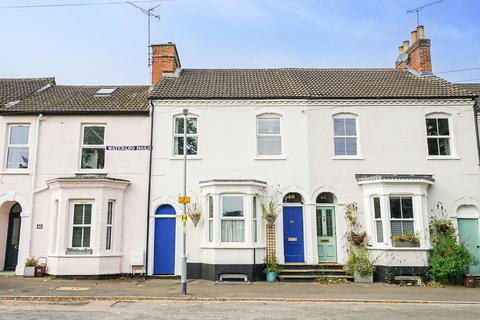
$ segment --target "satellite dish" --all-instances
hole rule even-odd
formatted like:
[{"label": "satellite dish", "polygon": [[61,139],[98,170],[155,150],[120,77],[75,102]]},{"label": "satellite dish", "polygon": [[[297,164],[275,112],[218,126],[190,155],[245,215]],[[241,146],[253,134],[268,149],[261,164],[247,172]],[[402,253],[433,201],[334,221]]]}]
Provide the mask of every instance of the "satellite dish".
[{"label": "satellite dish", "polygon": [[407,53],[401,53],[397,58],[397,62],[406,62],[408,60],[409,56]]}]

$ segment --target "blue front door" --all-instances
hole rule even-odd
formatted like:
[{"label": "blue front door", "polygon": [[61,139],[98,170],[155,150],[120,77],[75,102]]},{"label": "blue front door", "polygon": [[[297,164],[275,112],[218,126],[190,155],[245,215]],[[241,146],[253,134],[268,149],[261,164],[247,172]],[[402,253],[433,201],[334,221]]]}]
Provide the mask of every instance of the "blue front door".
[{"label": "blue front door", "polygon": [[154,275],[165,275],[174,274],[175,260],[175,231],[176,221],[174,208],[168,205],[165,205],[158,208],[155,215],[165,215],[165,217],[157,217],[155,220],[154,255]]},{"label": "blue front door", "polygon": [[304,247],[303,224],[303,213],[302,207],[283,207],[283,222],[284,244],[284,255],[286,263],[299,262],[304,262]]}]

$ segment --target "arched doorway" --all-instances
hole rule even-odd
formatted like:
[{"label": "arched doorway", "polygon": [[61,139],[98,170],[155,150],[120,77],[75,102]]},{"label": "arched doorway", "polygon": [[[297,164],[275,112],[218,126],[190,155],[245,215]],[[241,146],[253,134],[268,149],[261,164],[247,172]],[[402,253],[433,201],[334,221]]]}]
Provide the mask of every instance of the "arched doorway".
[{"label": "arched doorway", "polygon": [[304,262],[304,239],[303,216],[303,197],[298,193],[292,192],[285,195],[283,199],[283,226],[284,248],[284,257],[286,263],[295,263]]},{"label": "arched doorway", "polygon": [[334,208],[335,196],[329,192],[321,192],[316,199],[316,218],[317,240],[317,249],[319,262],[337,262],[337,257],[336,233],[335,216],[335,206]]},{"label": "arched doorway", "polygon": [[176,213],[174,208],[170,205],[162,205],[156,210],[155,215],[154,248],[154,275],[169,275],[174,274],[175,268],[175,240],[176,218]]},{"label": "arched doorway", "polygon": [[9,213],[8,222],[7,237],[5,251],[5,257],[4,270],[15,270],[18,262],[18,258],[20,239],[21,216],[22,209],[20,205],[17,203],[12,206]]}]

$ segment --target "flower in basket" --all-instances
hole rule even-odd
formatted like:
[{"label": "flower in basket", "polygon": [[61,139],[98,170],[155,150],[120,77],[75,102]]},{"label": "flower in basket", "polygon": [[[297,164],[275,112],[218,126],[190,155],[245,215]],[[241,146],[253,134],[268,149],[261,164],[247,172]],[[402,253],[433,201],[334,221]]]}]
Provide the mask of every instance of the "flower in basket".
[{"label": "flower in basket", "polygon": [[401,233],[403,234],[393,235],[392,237],[392,241],[397,242],[408,242],[414,244],[419,244],[420,242],[419,235],[414,233]]},{"label": "flower in basket", "polygon": [[202,208],[201,201],[199,201],[197,197],[195,200],[188,204],[187,205],[187,213],[194,225],[196,227],[201,217],[202,213]]},{"label": "flower in basket", "polygon": [[276,188],[263,188],[259,196],[262,212],[262,217],[266,220],[268,225],[273,225],[278,217],[280,206],[281,208],[281,203],[279,199],[281,198],[281,192]]}]

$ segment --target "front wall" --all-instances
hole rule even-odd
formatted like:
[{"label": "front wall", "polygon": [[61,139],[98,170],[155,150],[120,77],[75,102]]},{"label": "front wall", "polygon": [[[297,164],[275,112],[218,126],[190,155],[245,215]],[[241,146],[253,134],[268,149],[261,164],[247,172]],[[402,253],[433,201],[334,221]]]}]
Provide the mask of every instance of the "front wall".
[{"label": "front wall", "polygon": [[[188,192],[191,196],[200,194],[199,181],[211,179],[256,179],[279,185],[284,193],[292,191],[301,193],[304,198],[305,257],[307,262],[317,262],[315,214],[315,197],[321,192],[327,191],[336,194],[336,224],[338,256],[339,262],[345,261],[345,235],[344,205],[351,202],[358,202],[361,213],[365,210],[363,189],[356,183],[354,175],[361,173],[378,173],[433,174],[436,181],[428,190],[428,208],[424,208],[426,215],[434,204],[441,200],[452,215],[456,200],[465,198],[480,204],[480,180],[472,103],[408,104],[355,103],[328,105],[307,105],[243,104],[223,105],[219,102],[215,104],[191,105],[155,105],[152,195],[153,211],[165,198],[174,202],[183,189],[183,162],[172,157],[172,144],[173,116],[181,113],[183,107],[188,107],[191,113],[198,115],[199,149],[198,156],[188,162]],[[453,137],[457,158],[446,160],[427,160],[425,115],[433,112],[449,112],[453,123]],[[256,116],[263,110],[273,110],[282,115],[282,138],[286,158],[282,160],[256,160]],[[332,116],[340,111],[357,114],[362,160],[333,160],[333,125]],[[205,262],[214,253],[199,249],[204,243],[203,217],[196,229],[188,222],[188,248],[189,262],[196,263]],[[400,253],[405,265],[419,265],[424,259],[426,252],[417,253],[411,252]],[[283,262],[283,244],[282,215],[277,220],[277,257]],[[240,260],[232,259],[230,263],[248,263],[238,255]],[[176,273],[180,270],[180,257],[178,255]],[[235,249],[230,249],[231,255],[235,256]],[[181,243],[177,238],[177,247]]]},{"label": "front wall", "polygon": [[[142,145],[149,145],[149,116],[110,116],[44,116],[41,121],[38,151],[37,172],[35,186],[35,200],[32,212],[31,233],[31,248],[24,248],[27,256],[48,256],[51,218],[54,196],[54,192],[47,189],[46,181],[60,177],[71,177],[80,172],[80,157],[81,125],[87,123],[106,124],[105,145],[121,146]],[[123,193],[123,211],[123,234],[118,236],[122,258],[114,263],[116,272],[131,272],[129,254],[131,250],[145,251],[145,244],[149,151],[106,151],[105,163],[107,176],[129,180],[131,183]],[[34,153],[36,116],[1,116],[0,121],[0,132],[6,132],[7,123],[31,123],[30,134],[30,150],[28,175],[0,174],[0,197],[12,191],[24,199],[26,204],[31,206],[31,176]],[[86,272],[82,267],[81,258],[70,258],[73,262],[77,259],[79,263],[68,263],[68,274],[82,274]],[[113,263],[100,261],[91,266],[92,274],[112,273],[110,268],[94,267],[103,265],[107,266]],[[2,158],[2,170],[5,165],[5,139],[0,139],[0,154]],[[87,198],[94,198],[92,189]],[[37,225],[43,225],[43,229],[37,229]],[[110,197],[106,193],[104,198]],[[24,224],[22,218],[22,229]]]}]

